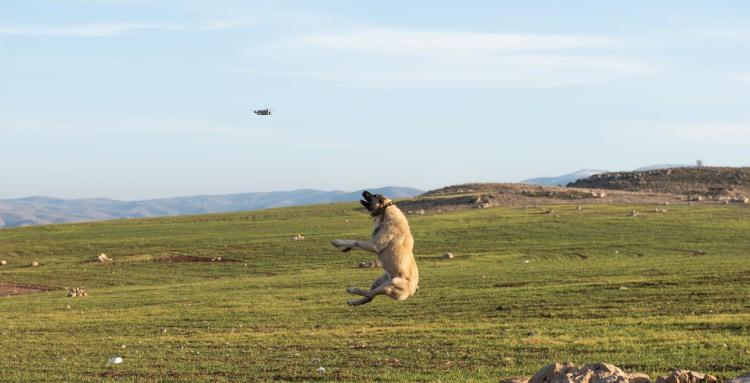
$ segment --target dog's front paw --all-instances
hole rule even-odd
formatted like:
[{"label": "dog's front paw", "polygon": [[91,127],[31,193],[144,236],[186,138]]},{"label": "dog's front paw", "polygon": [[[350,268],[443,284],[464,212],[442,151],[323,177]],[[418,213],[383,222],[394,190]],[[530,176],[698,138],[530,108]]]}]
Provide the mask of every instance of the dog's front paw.
[{"label": "dog's front paw", "polygon": [[331,244],[343,252],[347,252],[351,250],[353,248],[347,243],[350,241],[338,240],[335,240],[331,241]]}]

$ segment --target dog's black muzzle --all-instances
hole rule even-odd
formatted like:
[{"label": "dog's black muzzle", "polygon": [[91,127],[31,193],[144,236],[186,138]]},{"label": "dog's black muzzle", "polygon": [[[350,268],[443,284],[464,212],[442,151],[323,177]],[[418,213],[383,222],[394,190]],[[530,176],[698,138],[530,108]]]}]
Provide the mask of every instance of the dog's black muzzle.
[{"label": "dog's black muzzle", "polygon": [[373,194],[365,190],[362,194],[364,200],[360,200],[360,202],[367,210],[371,210],[372,205],[372,201],[374,196]]}]

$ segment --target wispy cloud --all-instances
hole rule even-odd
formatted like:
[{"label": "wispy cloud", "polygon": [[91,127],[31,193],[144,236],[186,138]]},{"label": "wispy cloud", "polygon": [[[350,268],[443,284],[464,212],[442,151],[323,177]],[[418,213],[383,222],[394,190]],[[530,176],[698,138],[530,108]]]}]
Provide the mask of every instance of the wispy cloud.
[{"label": "wispy cloud", "polygon": [[731,80],[742,82],[750,82],[750,72],[747,72],[743,73],[738,73],[732,74],[729,76]]},{"label": "wispy cloud", "polygon": [[750,122],[740,121],[715,121],[713,122],[703,122],[665,125],[659,126],[651,126],[648,130],[653,132],[660,138],[667,140],[708,144],[730,144],[745,145],[750,144]]},{"label": "wispy cloud", "polygon": [[[331,83],[349,84],[354,83],[376,87],[442,87],[446,86],[521,87],[553,87],[588,83],[653,73],[658,70],[652,63],[622,54],[620,47],[627,44],[617,38],[589,35],[565,34],[492,33],[459,31],[441,31],[371,28],[356,28],[349,30],[296,36],[270,44],[267,56],[277,61],[278,74],[317,79]],[[304,62],[303,69],[297,66]]]},{"label": "wispy cloud", "polygon": [[551,50],[560,49],[585,48],[613,46],[618,42],[614,39],[594,36],[580,35],[497,33],[404,30],[376,28],[366,28],[340,33],[321,33],[296,37],[289,40],[292,45],[314,46],[333,49],[386,54],[415,54],[448,52],[453,53],[463,52],[488,53],[503,51]]},{"label": "wispy cloud", "polygon": [[0,36],[62,36],[85,37],[104,37],[124,35],[130,33],[149,31],[211,31],[244,28],[255,25],[254,24],[229,20],[216,20],[204,23],[193,25],[189,24],[167,23],[134,23],[124,22],[81,24],[60,26],[18,26],[0,25]]}]

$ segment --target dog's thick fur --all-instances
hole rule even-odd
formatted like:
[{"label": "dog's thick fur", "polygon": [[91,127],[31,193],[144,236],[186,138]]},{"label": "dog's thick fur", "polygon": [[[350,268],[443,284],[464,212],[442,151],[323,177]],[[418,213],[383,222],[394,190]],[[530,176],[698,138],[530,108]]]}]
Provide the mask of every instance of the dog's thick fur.
[{"label": "dog's thick fur", "polygon": [[384,269],[385,273],[374,281],[369,290],[363,290],[352,287],[346,288],[348,293],[364,296],[363,298],[349,301],[348,305],[360,305],[368,303],[377,295],[386,295],[396,300],[404,300],[414,294],[418,288],[419,277],[416,263],[413,254],[413,245],[414,241],[405,215],[386,197],[366,191],[362,193],[364,198],[360,202],[370,213],[374,220],[374,228],[371,240],[364,241],[358,240],[332,240],[332,244],[344,252],[354,249],[366,250],[376,253]]}]

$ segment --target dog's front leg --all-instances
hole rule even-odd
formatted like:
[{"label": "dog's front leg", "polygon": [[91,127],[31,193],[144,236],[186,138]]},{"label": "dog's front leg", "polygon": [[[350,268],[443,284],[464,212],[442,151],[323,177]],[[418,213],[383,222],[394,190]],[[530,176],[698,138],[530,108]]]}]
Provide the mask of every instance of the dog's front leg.
[{"label": "dog's front leg", "polygon": [[337,240],[339,239],[331,241],[331,244],[339,249],[343,252],[349,251],[353,249],[359,249],[377,253],[375,247],[371,241],[349,240]]}]

